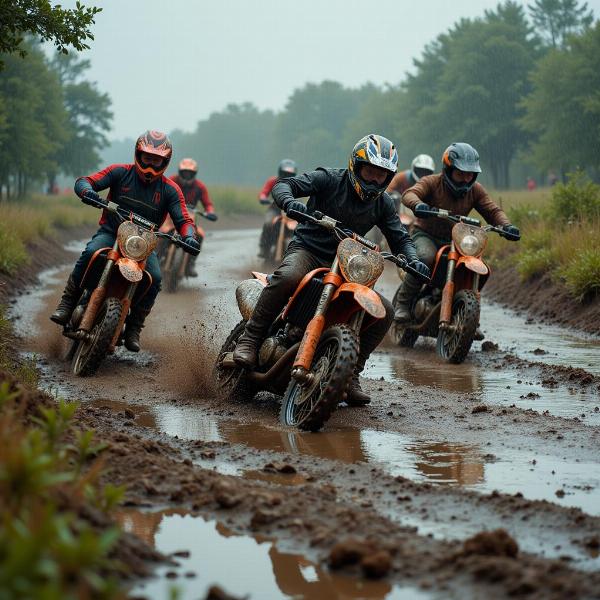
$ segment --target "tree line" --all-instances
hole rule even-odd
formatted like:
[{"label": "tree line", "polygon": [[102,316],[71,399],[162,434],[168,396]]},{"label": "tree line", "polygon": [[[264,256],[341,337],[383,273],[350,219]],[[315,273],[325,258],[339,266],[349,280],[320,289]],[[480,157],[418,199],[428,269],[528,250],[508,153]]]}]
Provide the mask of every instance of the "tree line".
[{"label": "tree line", "polygon": [[403,165],[408,166],[413,156],[423,152],[433,155],[438,161],[444,148],[453,141],[468,141],[479,150],[487,179],[497,188],[510,187],[512,177],[522,182],[530,171],[542,178],[551,171],[563,176],[576,168],[588,169],[596,178],[599,172],[600,98],[600,22],[594,24],[591,10],[577,0],[537,0],[527,8],[511,0],[502,2],[479,18],[462,19],[427,45],[411,71],[400,84],[383,88],[368,84],[358,88],[348,88],[336,82],[309,83],[294,91],[282,112],[262,111],[250,103],[231,105],[199,122],[193,132],[173,131],[175,159],[191,155],[199,161],[201,174],[208,182],[257,184],[274,171],[279,160],[285,156],[297,160],[301,169],[345,165],[351,146],[367,132],[379,132],[396,142]]}]

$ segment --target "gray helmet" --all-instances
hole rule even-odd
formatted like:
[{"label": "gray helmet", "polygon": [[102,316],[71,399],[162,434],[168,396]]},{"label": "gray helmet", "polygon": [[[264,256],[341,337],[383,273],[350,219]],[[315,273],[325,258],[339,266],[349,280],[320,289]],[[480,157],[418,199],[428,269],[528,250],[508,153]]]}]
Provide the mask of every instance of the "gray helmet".
[{"label": "gray helmet", "polygon": [[[452,143],[444,152],[442,157],[443,169],[443,179],[452,194],[456,197],[462,197],[473,187],[478,175],[481,171],[478,152],[469,143]],[[469,184],[458,184],[452,180],[451,173],[453,169],[476,174]]]},{"label": "gray helmet", "polygon": [[297,167],[295,161],[288,159],[284,159],[279,162],[278,168],[278,177],[281,179],[295,176],[297,173]]}]

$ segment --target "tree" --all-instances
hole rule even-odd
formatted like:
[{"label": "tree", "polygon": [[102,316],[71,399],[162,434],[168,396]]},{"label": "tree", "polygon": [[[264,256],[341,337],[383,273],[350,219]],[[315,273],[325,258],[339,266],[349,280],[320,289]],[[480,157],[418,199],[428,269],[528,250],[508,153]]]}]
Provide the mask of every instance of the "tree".
[{"label": "tree", "polygon": [[[106,134],[112,120],[111,101],[108,94],[99,92],[95,84],[82,79],[90,65],[89,60],[81,60],[71,55],[57,54],[50,65],[57,74],[62,85],[64,104],[68,114],[68,137],[56,153],[56,161],[62,173],[77,176],[97,167],[100,160],[99,152],[108,142]],[[52,186],[57,173],[49,170],[48,177],[50,186]]]},{"label": "tree", "polygon": [[[49,0],[11,0],[0,2],[0,53],[9,53],[18,52],[23,58],[27,52],[22,43],[26,34],[31,34],[43,41],[52,41],[61,53],[66,54],[70,45],[78,51],[90,48],[85,41],[94,39],[89,27],[94,23],[94,16],[103,9],[95,7],[85,7],[78,0],[75,9],[64,9],[60,5],[52,6]],[[0,71],[4,63],[0,60]]]},{"label": "tree", "polygon": [[598,145],[600,137],[600,21],[580,37],[572,37],[568,48],[552,50],[538,63],[531,76],[532,90],[522,103],[525,113],[521,123],[527,131],[535,137],[530,149],[532,160],[541,169],[561,169],[563,174],[579,167],[600,168]]},{"label": "tree", "polygon": [[569,36],[582,31],[590,27],[593,21],[593,14],[585,1],[580,7],[578,0],[535,0],[533,4],[529,5],[529,9],[534,26],[541,32],[546,44],[553,48],[563,48]]}]

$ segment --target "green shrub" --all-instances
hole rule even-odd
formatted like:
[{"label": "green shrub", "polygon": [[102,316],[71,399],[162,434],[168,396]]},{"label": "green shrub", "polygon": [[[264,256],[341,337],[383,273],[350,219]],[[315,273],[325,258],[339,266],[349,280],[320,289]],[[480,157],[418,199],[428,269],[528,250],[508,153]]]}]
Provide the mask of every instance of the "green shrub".
[{"label": "green shrub", "polygon": [[600,248],[595,247],[576,253],[569,262],[559,270],[559,274],[570,293],[582,302],[595,296],[600,292]]},{"label": "green shrub", "polygon": [[24,243],[19,238],[10,228],[10,222],[1,221],[0,224],[0,272],[10,275],[14,274],[19,267],[27,263],[29,259]]},{"label": "green shrub", "polygon": [[568,184],[557,184],[553,191],[551,204],[554,217],[562,221],[577,221],[585,219],[598,219],[600,216],[600,185],[595,184],[589,179],[585,173],[581,170],[569,175]]},{"label": "green shrub", "polygon": [[511,222],[521,228],[525,227],[530,224],[539,222],[543,215],[543,211],[528,204],[524,204],[520,205],[515,205],[508,208],[507,215]]},{"label": "green shrub", "polygon": [[516,269],[523,280],[528,280],[534,277],[539,276],[551,271],[555,267],[557,258],[555,249],[550,248],[541,248],[537,249],[526,249],[520,252],[516,258]]},{"label": "green shrub", "polygon": [[265,211],[265,207],[260,204],[258,200],[258,190],[255,188],[250,188],[234,186],[210,186],[209,191],[215,207],[215,211],[219,214],[235,215],[238,214],[261,214]]}]

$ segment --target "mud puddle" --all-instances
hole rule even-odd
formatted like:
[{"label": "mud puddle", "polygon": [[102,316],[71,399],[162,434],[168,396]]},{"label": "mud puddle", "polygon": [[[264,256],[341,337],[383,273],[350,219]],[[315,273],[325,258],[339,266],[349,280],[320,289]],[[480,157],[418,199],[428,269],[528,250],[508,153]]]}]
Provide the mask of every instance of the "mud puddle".
[{"label": "mud puddle", "polygon": [[[234,445],[243,445],[258,450],[301,455],[351,464],[367,463],[377,467],[392,476],[402,476],[412,480],[441,485],[458,486],[483,493],[490,493],[495,490],[507,494],[521,493],[526,498],[532,500],[546,500],[567,507],[579,508],[591,515],[600,515],[600,464],[568,459],[552,454],[538,455],[533,452],[506,448],[499,457],[480,446],[444,441],[415,439],[397,432],[349,428],[332,428],[318,434],[302,433],[263,425],[256,422],[246,423],[233,420],[217,420],[209,416],[199,407],[158,404],[146,406],[98,400],[92,403],[96,406],[106,406],[117,412],[129,408],[137,413],[136,422],[185,440],[201,440],[205,442],[227,442]],[[200,461],[203,467],[215,469],[222,473],[292,485],[304,483],[305,479],[300,476],[271,476],[261,471],[250,470],[243,464],[228,460],[219,460],[217,451],[217,457]]]},{"label": "mud puddle", "polygon": [[380,600],[419,600],[433,597],[417,588],[399,587],[383,581],[371,581],[338,574],[310,561],[301,555],[283,551],[271,541],[259,536],[253,537],[236,534],[220,522],[193,516],[182,511],[171,510],[162,512],[127,511],[120,513],[118,519],[124,530],[135,534],[148,542],[164,554],[173,555],[178,565],[166,565],[156,570],[156,577],[137,585],[130,593],[149,598],[168,598],[171,590],[177,589],[179,600],[203,598],[210,586],[217,585],[231,595],[253,599],[342,600],[350,598]]},{"label": "mud puddle", "polygon": [[433,347],[425,341],[421,346],[411,350],[401,349],[373,353],[363,375],[373,379],[383,378],[387,381],[395,382],[404,387],[408,386],[427,387],[470,395],[482,403],[509,406],[513,404],[518,408],[534,410],[541,413],[545,411],[550,415],[567,418],[577,418],[589,425],[600,425],[600,396],[597,391],[588,388],[570,389],[565,386],[559,386],[555,388],[544,386],[538,378],[529,374],[520,374],[511,369],[498,369],[480,366],[471,360],[459,365],[449,365],[438,358]]}]

